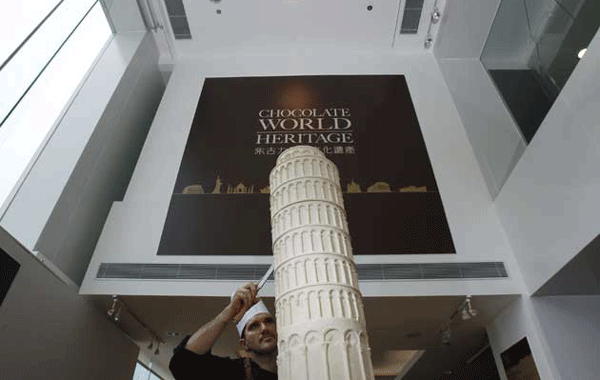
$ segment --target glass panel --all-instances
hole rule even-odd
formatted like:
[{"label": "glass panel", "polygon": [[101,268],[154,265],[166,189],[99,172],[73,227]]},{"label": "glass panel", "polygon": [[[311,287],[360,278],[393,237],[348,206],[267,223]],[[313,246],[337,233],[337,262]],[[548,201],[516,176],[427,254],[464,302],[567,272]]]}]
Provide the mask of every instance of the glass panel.
[{"label": "glass panel", "polygon": [[36,32],[0,72],[0,110],[0,125],[7,115],[39,74],[47,63],[57,51],[89,10],[96,0],[66,0],[59,7],[42,25]]},{"label": "glass panel", "polygon": [[34,29],[52,10],[59,2],[59,0],[20,0],[20,1],[10,1],[10,10],[6,9],[8,6],[4,4],[2,13],[0,11],[0,34],[2,37],[0,40],[0,63],[3,63],[15,50],[22,42]]},{"label": "glass panel", "polygon": [[138,362],[136,365],[135,371],[132,380],[147,380],[149,375],[149,371],[143,366]]},{"label": "glass panel", "polygon": [[0,185],[0,205],[5,201],[50,131],[64,108],[68,103],[72,95],[88,71],[112,33],[100,4],[98,2],[89,14],[48,65],[33,86],[0,128],[0,162],[11,164],[1,166]]},{"label": "glass panel", "polygon": [[594,0],[502,0],[481,56],[481,61],[486,68],[512,114],[527,142],[531,140],[560,92],[579,61],[578,52],[587,46],[597,31],[600,24],[600,1]]}]

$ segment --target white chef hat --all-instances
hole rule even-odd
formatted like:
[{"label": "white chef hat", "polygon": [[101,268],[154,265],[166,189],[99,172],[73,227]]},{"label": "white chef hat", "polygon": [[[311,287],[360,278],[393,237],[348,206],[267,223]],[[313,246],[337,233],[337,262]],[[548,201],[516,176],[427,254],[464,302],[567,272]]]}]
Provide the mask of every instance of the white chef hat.
[{"label": "white chef hat", "polygon": [[239,322],[236,324],[236,328],[240,337],[241,337],[245,327],[248,322],[255,316],[259,314],[264,313],[272,315],[265,305],[262,300],[260,300],[246,311],[246,312]]}]

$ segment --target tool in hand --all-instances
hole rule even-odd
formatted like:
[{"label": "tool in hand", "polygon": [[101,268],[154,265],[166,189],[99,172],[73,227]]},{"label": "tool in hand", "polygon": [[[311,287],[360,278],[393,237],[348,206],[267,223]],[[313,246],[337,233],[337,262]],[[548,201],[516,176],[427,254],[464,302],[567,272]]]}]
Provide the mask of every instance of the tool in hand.
[{"label": "tool in hand", "polygon": [[[266,283],[268,279],[272,273],[274,269],[274,265],[272,263],[271,265],[263,277],[262,277],[257,286],[257,294]],[[244,310],[244,311],[237,314],[233,319],[236,324],[240,321],[244,314],[246,310]],[[232,299],[234,298],[235,292],[232,295]]]},{"label": "tool in hand", "polygon": [[271,264],[271,265],[265,274],[261,279],[258,284],[257,289],[257,294],[266,283],[268,279],[272,273],[274,269],[274,264]]}]

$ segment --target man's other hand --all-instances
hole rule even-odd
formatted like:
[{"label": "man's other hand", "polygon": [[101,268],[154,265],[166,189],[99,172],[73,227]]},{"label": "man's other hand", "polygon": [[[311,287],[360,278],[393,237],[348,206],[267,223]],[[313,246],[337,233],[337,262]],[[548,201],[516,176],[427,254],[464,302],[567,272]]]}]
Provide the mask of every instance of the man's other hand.
[{"label": "man's other hand", "polygon": [[238,323],[249,308],[259,301],[256,297],[258,289],[256,283],[247,283],[237,289],[232,298],[230,305],[235,313],[233,319],[235,323]]}]

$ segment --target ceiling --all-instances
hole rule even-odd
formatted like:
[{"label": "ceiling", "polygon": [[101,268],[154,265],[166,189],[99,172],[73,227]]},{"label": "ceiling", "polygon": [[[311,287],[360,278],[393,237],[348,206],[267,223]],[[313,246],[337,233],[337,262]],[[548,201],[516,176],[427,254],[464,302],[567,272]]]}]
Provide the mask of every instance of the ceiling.
[{"label": "ceiling", "polygon": [[[402,379],[406,380],[429,379],[439,379],[445,371],[452,370],[486,346],[487,342],[485,326],[517,297],[513,295],[473,297],[472,305],[478,312],[478,316],[463,322],[460,317],[454,318],[451,325],[452,337],[450,345],[441,344],[440,331],[444,324],[464,301],[465,297],[454,296],[432,297],[381,297],[364,299],[365,312],[372,357],[375,368],[390,365],[390,358],[400,358],[399,350],[425,350],[423,355]],[[160,349],[160,354],[153,359],[167,368],[173,349],[185,335],[192,333],[215,316],[227,305],[228,299],[221,297],[183,297],[123,296],[121,298],[130,310],[161,337],[165,342]],[[143,350],[149,343],[150,337],[127,313],[123,313],[123,318],[117,323]],[[226,330],[212,349],[215,354],[225,356],[234,356],[238,338],[232,326]],[[88,296],[105,315],[110,303],[110,296]],[[273,298],[268,298],[264,300],[273,311]],[[175,332],[179,336],[171,337],[169,332]]]},{"label": "ceiling", "polygon": [[[158,29],[155,36],[163,57],[170,56],[172,60],[184,59],[203,54],[258,53],[286,52],[290,49],[306,48],[317,49],[399,50],[413,52],[424,50],[424,42],[429,34],[435,36],[438,24],[429,25],[434,7],[442,8],[445,0],[257,0],[250,1],[230,0],[183,0],[183,6],[166,4],[176,4],[179,0],[139,0],[148,6],[140,5],[147,24],[154,20],[165,28]],[[422,2],[422,11],[415,13],[420,23],[416,34],[400,34],[404,15],[413,12],[404,13]],[[192,39],[175,39],[172,27],[183,22],[180,17],[168,19],[175,12],[184,12]]]}]

